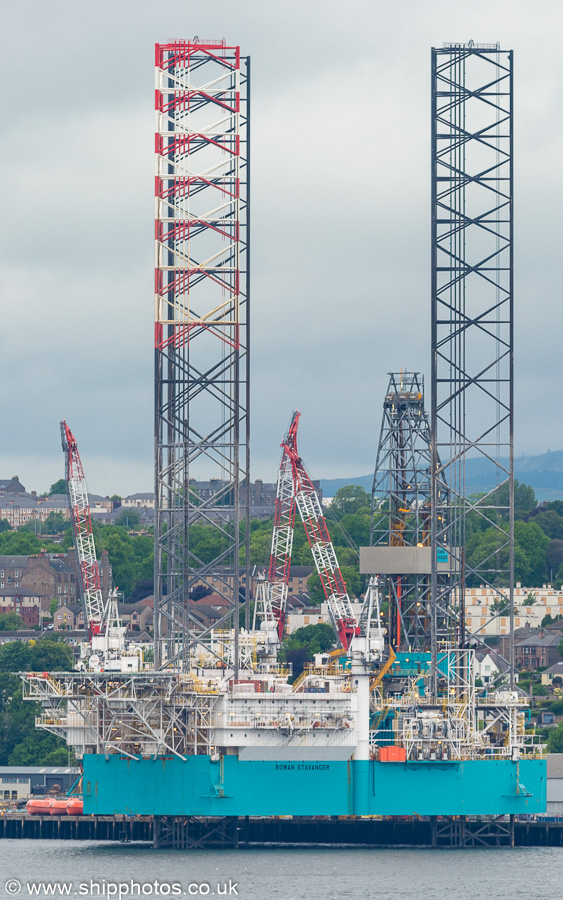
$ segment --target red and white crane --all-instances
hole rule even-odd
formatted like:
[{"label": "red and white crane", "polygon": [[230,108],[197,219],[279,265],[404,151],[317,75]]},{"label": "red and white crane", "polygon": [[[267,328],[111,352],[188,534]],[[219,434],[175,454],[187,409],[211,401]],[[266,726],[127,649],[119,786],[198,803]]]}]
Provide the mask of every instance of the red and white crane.
[{"label": "red and white crane", "polygon": [[282,445],[282,457],[278,477],[270,562],[267,583],[269,602],[268,606],[276,625],[277,639],[280,645],[283,637],[286,616],[288,589],[296,511],[297,507],[295,494],[292,462],[286,446],[296,441],[292,434],[293,419],[288,434]]},{"label": "red and white crane", "polygon": [[300,413],[294,412],[287,434],[282,444],[282,457],[278,479],[270,563],[266,588],[267,593],[266,610],[263,621],[275,620],[277,642],[281,644],[286,618],[288,587],[296,510],[300,514],[323,589],[334,629],[343,648],[348,652],[353,638],[360,635],[360,627],[356,619],[330,536],[327,524],[315,486],[306,469],[298,452],[297,435]]},{"label": "red and white crane", "polygon": [[119,619],[116,591],[111,591],[107,599],[103,597],[100,574],[95,548],[86,480],[76,440],[64,419],[61,423],[61,435],[63,451],[65,455],[65,478],[68,489],[73,531],[78,559],[80,581],[87,625],[88,643],[82,649],[82,660],[77,666],[82,669],[87,665],[92,670],[137,671],[141,660],[140,649],[131,644],[126,647],[124,638],[125,630]]},{"label": "red and white crane", "polygon": [[89,641],[104,630],[106,613],[102,592],[100,574],[96,555],[85,475],[75,439],[67,423],[64,419],[61,423],[61,435],[63,451],[65,455],[65,475],[69,496],[72,524],[79,566],[79,571],[87,625]]}]

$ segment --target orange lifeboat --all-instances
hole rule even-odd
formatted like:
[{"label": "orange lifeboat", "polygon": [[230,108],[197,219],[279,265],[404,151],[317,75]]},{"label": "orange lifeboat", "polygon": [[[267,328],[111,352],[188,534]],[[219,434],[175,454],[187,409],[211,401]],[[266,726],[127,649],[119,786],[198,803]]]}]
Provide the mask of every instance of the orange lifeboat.
[{"label": "orange lifeboat", "polygon": [[55,816],[66,815],[67,813],[68,800],[66,798],[62,800],[53,800],[50,808],[49,813],[51,816]]},{"label": "orange lifeboat", "polygon": [[83,815],[83,800],[78,798],[74,798],[67,801],[66,813],[69,815]]},{"label": "orange lifeboat", "polygon": [[27,812],[31,815],[49,815],[52,804],[56,801],[51,798],[47,799],[32,799],[27,802],[26,806]]}]

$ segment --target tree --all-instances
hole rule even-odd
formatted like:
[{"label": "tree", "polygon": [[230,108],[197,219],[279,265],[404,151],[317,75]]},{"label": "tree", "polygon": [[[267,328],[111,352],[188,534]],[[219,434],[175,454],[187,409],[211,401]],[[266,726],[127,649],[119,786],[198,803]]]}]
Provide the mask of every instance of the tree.
[{"label": "tree", "polygon": [[148,579],[144,579],[137,582],[130,595],[129,600],[132,603],[136,603],[145,598],[151,596],[154,592],[154,582],[152,578]]},{"label": "tree", "polygon": [[272,537],[271,530],[267,531],[256,531],[250,535],[250,545],[249,549],[250,561],[251,565],[266,565],[269,563],[271,551],[271,543]]},{"label": "tree", "polygon": [[59,636],[49,635],[28,643],[14,641],[0,646],[0,765],[55,765],[68,764],[69,755],[66,747],[61,739],[35,728],[35,717],[40,711],[39,704],[23,700],[21,679],[13,673],[23,671],[70,671],[73,666],[73,655],[69,646],[62,641]]},{"label": "tree", "polygon": [[559,569],[563,563],[563,540],[556,539],[552,539],[549,544],[546,551],[546,561],[550,576],[550,580],[553,580],[553,573],[557,574]]},{"label": "tree", "polygon": [[[341,572],[347,587],[348,595],[352,599],[358,596],[361,590],[361,578],[356,567],[348,566],[341,566]],[[307,583],[307,591],[310,597],[313,602],[319,604],[325,601],[325,597],[324,592],[320,578],[316,571],[309,576]]]},{"label": "tree", "polygon": [[68,519],[61,513],[51,512],[41,525],[41,532],[44,534],[58,534],[71,527],[70,519]]},{"label": "tree", "polygon": [[357,569],[349,566],[342,566],[341,569],[342,574],[347,587],[348,593],[351,599],[357,598],[361,590],[361,578]]},{"label": "tree", "polygon": [[58,607],[58,599],[55,597],[51,599],[50,604],[49,611],[50,609],[50,617],[53,618]]},{"label": "tree", "polygon": [[129,530],[135,530],[139,528],[141,523],[141,514],[135,509],[128,509],[123,509],[119,516],[115,520],[115,525],[125,527]]},{"label": "tree", "polygon": [[[523,484],[515,480],[514,483],[514,504],[515,518],[519,519],[525,517],[536,508],[537,502],[533,488],[529,485]],[[491,497],[494,505],[501,507],[508,507],[509,503],[509,483],[507,481],[494,491]],[[507,514],[501,514],[505,519]]]},{"label": "tree", "polygon": [[556,504],[551,504],[546,510],[536,515],[533,520],[550,539],[559,541],[563,540],[563,517],[559,511],[554,508]]},{"label": "tree", "polygon": [[347,514],[342,517],[341,524],[346,532],[356,545],[361,546],[368,546],[370,537],[370,518],[369,514]]},{"label": "tree", "polygon": [[51,496],[55,494],[66,494],[67,488],[65,478],[61,478],[54,482],[51,486],[48,493],[48,496]]},{"label": "tree", "polygon": [[15,612],[10,611],[10,612],[0,614],[0,631],[15,631],[20,629],[23,627],[24,623],[21,617]]},{"label": "tree", "polygon": [[563,753],[563,721],[560,722],[556,728],[551,728],[548,739],[548,744],[547,748],[549,753]]},{"label": "tree", "polygon": [[553,617],[549,614],[544,616],[541,622],[541,627],[546,627],[555,623],[563,619],[563,615],[560,614]]},{"label": "tree", "polygon": [[106,548],[112,565],[114,581],[117,587],[127,596],[133,588],[135,580],[135,572],[134,551],[132,545],[132,541],[128,534],[120,528],[114,528],[105,540],[105,550]]},{"label": "tree", "polygon": [[315,572],[309,576],[307,583],[307,591],[312,601],[320,605],[325,599],[324,593],[319,575]]},{"label": "tree", "polygon": [[[502,596],[501,598],[500,596],[495,599],[491,605],[490,609],[492,614],[504,616],[509,615],[510,609],[510,602],[509,598]],[[517,607],[514,607],[514,612],[516,616],[518,612]]]},{"label": "tree", "polygon": [[331,625],[322,624],[310,625],[298,629],[285,639],[282,649],[282,654],[286,661],[292,664],[294,678],[298,676],[303,670],[305,663],[313,661],[315,654],[325,652],[334,646],[336,639]]},{"label": "tree", "polygon": [[547,578],[546,552],[550,542],[548,537],[544,533],[536,522],[530,522],[516,521],[515,526],[515,540],[526,557],[529,569],[529,575],[532,584],[542,584]]},{"label": "tree", "polygon": [[330,506],[331,510],[339,519],[346,515],[355,514],[363,509],[370,510],[370,498],[364,488],[358,485],[347,485],[337,490]]},{"label": "tree", "polygon": [[9,520],[3,519],[5,518],[0,518],[0,533],[4,533],[3,532],[12,530],[12,527],[8,521]]}]

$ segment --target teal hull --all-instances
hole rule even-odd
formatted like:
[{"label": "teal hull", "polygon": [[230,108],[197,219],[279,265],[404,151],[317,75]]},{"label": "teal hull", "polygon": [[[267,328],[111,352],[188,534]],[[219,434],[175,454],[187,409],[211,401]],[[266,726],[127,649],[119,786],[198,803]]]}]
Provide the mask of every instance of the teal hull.
[{"label": "teal hull", "polygon": [[372,815],[393,816],[534,814],[546,811],[546,763],[542,760],[527,760],[516,763],[504,760],[486,760],[458,762],[382,763],[378,761],[241,761],[235,756],[224,756],[220,762],[212,761],[209,756],[134,760],[116,755],[85,755],[84,760],[83,796],[85,814],[236,816],[279,816]]}]

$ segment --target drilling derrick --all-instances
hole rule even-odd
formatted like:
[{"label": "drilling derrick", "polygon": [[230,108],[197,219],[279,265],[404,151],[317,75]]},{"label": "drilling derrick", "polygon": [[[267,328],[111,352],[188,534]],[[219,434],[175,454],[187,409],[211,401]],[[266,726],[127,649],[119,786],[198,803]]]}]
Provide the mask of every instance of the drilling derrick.
[{"label": "drilling derrick", "polygon": [[[387,557],[381,556],[380,573],[386,575],[389,604],[389,635],[391,645],[398,650],[430,650],[430,581],[431,481],[431,441],[428,415],[424,406],[424,378],[418,372],[391,373],[383,405],[383,414],[372,489],[372,505],[370,545],[381,548],[429,548],[423,553],[406,554],[399,552]],[[440,621],[442,632],[452,633],[452,622]],[[442,491],[438,499],[440,506],[444,507],[446,491]]]},{"label": "drilling derrick", "polygon": [[[155,370],[155,658],[158,666],[171,665],[187,668],[189,653],[210,634],[196,622],[190,604],[190,592],[197,583],[208,587],[223,599],[226,613],[214,626],[234,628],[234,660],[238,660],[239,556],[246,556],[246,582],[249,586],[248,559],[248,515],[241,535],[242,511],[249,509],[249,381],[248,358],[249,326],[249,58],[240,57],[240,47],[196,39],[192,42],[181,41],[156,45],[156,77]],[[198,556],[189,537],[191,530],[203,525],[209,538],[205,556]],[[193,489],[194,480],[208,482],[205,500]]]}]

